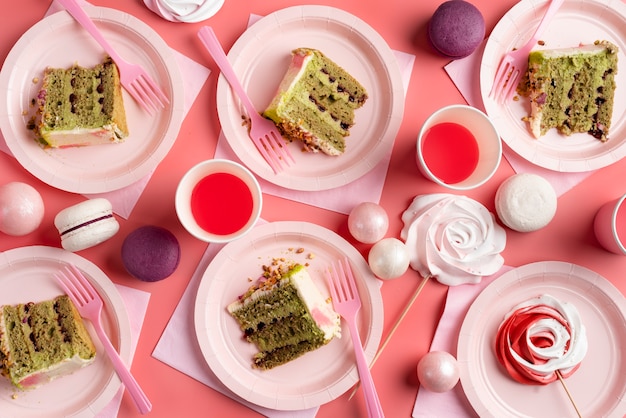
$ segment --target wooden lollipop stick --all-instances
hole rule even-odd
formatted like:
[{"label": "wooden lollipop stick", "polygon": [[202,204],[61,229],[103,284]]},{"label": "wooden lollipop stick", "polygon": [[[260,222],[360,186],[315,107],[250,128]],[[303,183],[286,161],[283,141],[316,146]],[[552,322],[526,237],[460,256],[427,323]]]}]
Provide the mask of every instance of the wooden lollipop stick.
[{"label": "wooden lollipop stick", "polygon": [[560,371],[558,369],[555,373],[562,385],[566,393],[576,412],[579,418],[582,418],[582,415],[579,410],[571,394],[568,389]]},{"label": "wooden lollipop stick", "polygon": [[[379,348],[370,365],[370,369],[377,360],[389,342],[392,336],[404,318],[407,314],[414,302],[421,292],[426,283],[430,279],[431,275],[426,275],[422,280],[411,298],[398,319],[396,321],[382,344]],[[356,383],[356,384],[351,394],[350,395],[349,400],[351,399],[360,387],[360,381]]]}]

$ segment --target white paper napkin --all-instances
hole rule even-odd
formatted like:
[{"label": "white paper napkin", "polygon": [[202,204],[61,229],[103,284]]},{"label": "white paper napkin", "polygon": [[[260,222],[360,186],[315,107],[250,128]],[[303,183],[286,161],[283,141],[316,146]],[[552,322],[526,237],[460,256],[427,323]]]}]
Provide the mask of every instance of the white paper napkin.
[{"label": "white paper napkin", "polygon": [[[366,201],[379,203],[391,156],[391,149],[375,168],[360,178],[347,185],[329,190],[317,191],[305,191],[291,190],[278,186],[263,179],[258,179],[264,193],[307,204],[340,213],[349,214],[352,209],[359,203]],[[399,66],[403,82],[405,95],[407,90],[414,62],[415,56],[404,52],[394,51],[395,56]],[[241,163],[221,132],[215,155],[216,158],[227,158]],[[251,15],[247,26],[256,22],[261,16]]]},{"label": "white paper napkin", "polygon": [[[175,50],[173,50],[178,65],[183,75],[184,87],[184,118],[193,104],[200,90],[208,78],[210,70],[187,57]],[[89,198],[104,197],[110,201],[116,214],[126,219],[129,217],[152,175],[153,171],[140,180],[124,188],[110,192],[95,194],[84,194]],[[51,4],[44,17],[64,9],[58,3],[53,1]],[[11,154],[0,131],[0,150],[10,155]],[[89,5],[89,3],[83,0],[79,0],[82,5]]]},{"label": "white paper napkin", "polygon": [[[123,300],[130,320],[131,336],[131,353],[129,368],[132,363],[145,317],[150,297],[150,293],[125,286],[115,284]],[[122,401],[124,390],[123,385],[110,403],[95,417],[100,418],[113,418],[117,417]]]},{"label": "white paper napkin", "polygon": [[[473,106],[485,112],[480,89],[479,77],[481,61],[486,42],[485,40],[478,49],[471,55],[462,59],[452,61],[445,66],[445,70],[469,105]],[[559,172],[543,168],[531,163],[520,156],[503,143],[503,154],[514,170],[518,173],[533,173],[543,177],[551,183],[555,190],[557,196],[560,196],[591,175],[595,171],[575,173]]]},{"label": "white paper napkin", "polygon": [[[430,351],[445,351],[456,357],[459,332],[464,318],[472,303],[478,295],[486,286],[505,272],[512,268],[504,265],[500,271],[491,276],[483,278],[479,284],[468,284],[449,287],[445,307],[431,344]],[[412,415],[413,418],[425,418],[444,417],[448,418],[463,417],[472,417],[476,415],[465,395],[460,382],[451,391],[440,393],[431,392],[421,387],[418,392]]]}]

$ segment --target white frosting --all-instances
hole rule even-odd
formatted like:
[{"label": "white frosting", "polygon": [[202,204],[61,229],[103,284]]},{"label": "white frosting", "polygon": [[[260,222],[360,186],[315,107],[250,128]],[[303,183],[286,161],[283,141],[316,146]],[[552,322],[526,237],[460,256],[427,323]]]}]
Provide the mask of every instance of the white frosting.
[{"label": "white frosting", "polygon": [[69,375],[95,361],[95,356],[90,359],[83,359],[77,353],[73,357],[66,359],[47,368],[39,370],[25,376],[20,380],[20,384],[24,387],[30,389],[38,387],[59,377]]},{"label": "white frosting", "polygon": [[[569,325],[569,330],[563,323],[553,318],[547,318],[539,319],[528,327],[526,338],[527,345],[532,357],[545,361],[537,363],[530,361],[519,354],[511,347],[511,340],[508,341],[508,348],[513,358],[523,367],[534,372],[538,375],[537,380],[541,381],[541,377],[549,380],[555,371],[560,371],[565,375],[572,371],[583,359],[587,353],[588,345],[585,328],[577,309],[573,304],[559,301],[548,293],[521,303],[513,308],[505,317],[505,321],[519,310],[525,308],[536,307],[532,313],[550,315],[550,308],[543,312],[542,306],[551,308],[558,312]],[[538,347],[531,342],[536,336],[551,340],[552,344],[546,347]]]},{"label": "white frosting", "polygon": [[174,22],[183,22],[187,23],[198,22],[206,20],[213,16],[222,6],[225,0],[144,0],[144,4],[155,13],[165,19]]},{"label": "white frosting", "polygon": [[341,337],[340,317],[333,309],[329,300],[323,297],[305,269],[302,269],[291,277],[292,283],[296,288],[300,297],[307,307],[308,311],[317,324],[324,332],[325,340],[329,340],[335,337]]},{"label": "white frosting", "polygon": [[410,265],[424,277],[432,276],[441,283],[450,286],[480,282],[482,277],[496,273],[504,264],[504,260],[500,253],[504,250],[506,243],[506,231],[494,221],[494,216],[480,203],[467,197],[448,194],[429,194],[417,196],[402,215],[404,226],[401,232],[401,237],[405,242],[410,255]]},{"label": "white frosting", "polygon": [[111,124],[96,128],[81,128],[79,127],[68,130],[54,130],[43,133],[44,140],[52,147],[56,148],[75,147],[80,146],[99,145],[123,142],[126,134],[120,130],[116,124]]},{"label": "white frosting", "polygon": [[[329,341],[334,337],[341,338],[341,333],[340,316],[333,309],[329,299],[324,298],[304,267],[287,278],[281,280],[290,280],[291,284],[295,287],[299,297],[302,300],[311,316],[319,328],[324,332],[325,340]],[[227,310],[232,313],[258,298],[268,294],[272,292],[272,288],[268,289],[261,288],[256,290],[244,300],[238,300],[227,306]]]}]

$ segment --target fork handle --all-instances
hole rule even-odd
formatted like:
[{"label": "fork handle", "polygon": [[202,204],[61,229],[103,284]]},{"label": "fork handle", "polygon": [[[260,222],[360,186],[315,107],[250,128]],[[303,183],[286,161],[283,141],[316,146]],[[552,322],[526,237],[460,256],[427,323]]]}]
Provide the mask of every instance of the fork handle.
[{"label": "fork handle", "polygon": [[61,4],[80,25],[91,34],[91,35],[103,48],[113,60],[115,63],[124,62],[121,58],[104,37],[91,19],[84,10],[78,3],[76,0],[55,0]]},{"label": "fork handle", "polygon": [[369,418],[384,418],[384,414],[378,396],[364,353],[362,346],[361,346],[359,333],[355,321],[348,321],[353,343],[359,377],[364,393]]},{"label": "fork handle", "polygon": [[151,403],[119,355],[117,351],[113,346],[108,337],[101,326],[94,326],[96,333],[103,345],[105,351],[112,363],[116,372],[128,391],[141,414],[146,414],[151,411],[152,407]]},{"label": "fork handle", "polygon": [[564,0],[552,0],[548,8],[540,22],[531,39],[533,39],[534,43],[539,40],[539,38],[548,24],[549,24],[553,17],[564,2]]},{"label": "fork handle", "polygon": [[224,76],[237,95],[249,114],[256,113],[256,109],[250,100],[233,69],[212,27],[208,26],[204,26],[198,31],[198,36],[218,66]]}]

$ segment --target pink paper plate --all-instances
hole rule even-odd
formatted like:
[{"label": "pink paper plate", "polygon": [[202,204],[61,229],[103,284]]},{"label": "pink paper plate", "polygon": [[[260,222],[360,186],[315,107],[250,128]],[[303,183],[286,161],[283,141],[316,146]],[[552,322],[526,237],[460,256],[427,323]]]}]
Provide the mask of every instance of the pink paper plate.
[{"label": "pink paper plate", "polygon": [[577,415],[563,387],[558,381],[544,386],[526,385],[514,381],[500,365],[495,357],[494,344],[496,332],[505,315],[518,303],[543,294],[549,294],[562,301],[572,303],[578,310],[586,329],[588,341],[588,351],[578,370],[564,381],[583,417],[623,417],[626,407],[626,299],[610,282],[596,273],[580,266],[563,262],[549,261],[529,264],[506,272],[482,291],[471,306],[465,318],[460,331],[457,356],[459,361],[462,387],[471,404],[480,417],[525,417],[546,418]]},{"label": "pink paper plate", "polygon": [[368,90],[369,100],[355,112],[355,125],[351,128],[345,153],[337,157],[302,152],[302,145],[298,142],[290,143],[289,148],[296,161],[293,166],[276,175],[255,148],[242,121],[242,116],[245,112],[224,77],[220,75],[217,88],[217,100],[218,114],[225,137],[236,154],[248,168],[267,181],[289,189],[314,191],[334,188],[350,183],[373,169],[391,150],[403,116],[404,106],[404,91],[400,71],[392,51],[381,36],[362,20],[342,10],[325,6],[294,6],[267,15],[251,26],[235,43],[228,54],[229,60],[257,110],[262,111],[270,102],[291,60],[291,50],[300,47],[310,47],[318,49],[353,75]]},{"label": "pink paper plate", "polygon": [[509,10],[494,28],[485,46],[480,75],[481,93],[487,113],[496,125],[505,143],[514,151],[527,160],[539,166],[561,172],[582,172],[605,167],[619,160],[626,155],[626,69],[626,4],[620,0],[571,0],[565,1],[541,37],[545,44],[536,48],[575,47],[582,43],[589,44],[597,40],[609,40],[619,47],[618,59],[620,68],[616,77],[617,84],[609,141],[604,144],[587,133],[574,134],[568,137],[560,134],[554,128],[537,140],[530,132],[527,123],[521,119],[529,114],[528,99],[522,98],[518,101],[511,100],[501,106],[488,97],[498,65],[504,54],[526,43],[532,36],[547,6],[547,0],[522,0]]},{"label": "pink paper plate", "polygon": [[177,137],[183,118],[183,87],[182,78],[172,51],[158,34],[143,22],[128,14],[113,9],[85,6],[87,12],[107,39],[120,55],[132,63],[142,65],[169,97],[171,103],[153,117],[142,109],[127,92],[123,90],[124,101],[130,134],[123,143],[64,149],[43,149],[35,140],[34,133],[25,127],[35,109],[30,103],[39,90],[44,69],[49,66],[65,68],[77,63],[83,66],[93,66],[103,59],[105,52],[65,10],[48,16],[31,27],[17,42],[7,56],[0,75],[0,128],[10,150],[23,167],[42,181],[54,187],[76,193],[101,193],[119,189],[138,181],[153,171],[166,155]]},{"label": "pink paper plate", "polygon": [[[52,275],[71,262],[80,269],[96,288],[104,302],[103,325],[113,344],[118,350],[122,359],[128,364],[130,359],[131,343],[130,323],[123,300],[112,282],[99,268],[89,261],[78,255],[58,248],[41,246],[29,246],[6,251],[0,254],[0,305],[34,302],[51,299],[64,293]],[[96,359],[94,363],[68,376],[64,376],[33,390],[21,391],[13,387],[7,379],[0,378],[0,415],[10,417],[78,417],[91,418],[110,402],[122,385],[105,353],[90,323],[85,321],[97,350]]]},{"label": "pink paper plate", "polygon": [[[323,272],[330,264],[345,256],[349,257],[355,273],[362,302],[359,319],[359,330],[368,361],[373,359],[381,338],[384,313],[379,283],[358,251],[344,239],[328,229],[307,222],[275,222],[256,227],[243,239],[229,243],[218,253],[203,275],[195,302],[195,330],[202,353],[209,367],[226,387],[245,400],[264,407],[281,410],[297,410],[311,408],[330,401],[340,396],[357,382],[358,376],[350,336],[344,322],[342,339],[333,339],[329,344],[290,362],[267,371],[252,369],[252,359],[257,347],[245,341],[236,321],[226,310],[227,305],[236,300],[250,285],[249,279],[259,277],[262,272],[262,265],[268,265],[275,258],[280,257],[308,264],[307,270],[323,294],[329,295]],[[299,254],[295,251],[300,248],[305,250]]]}]

